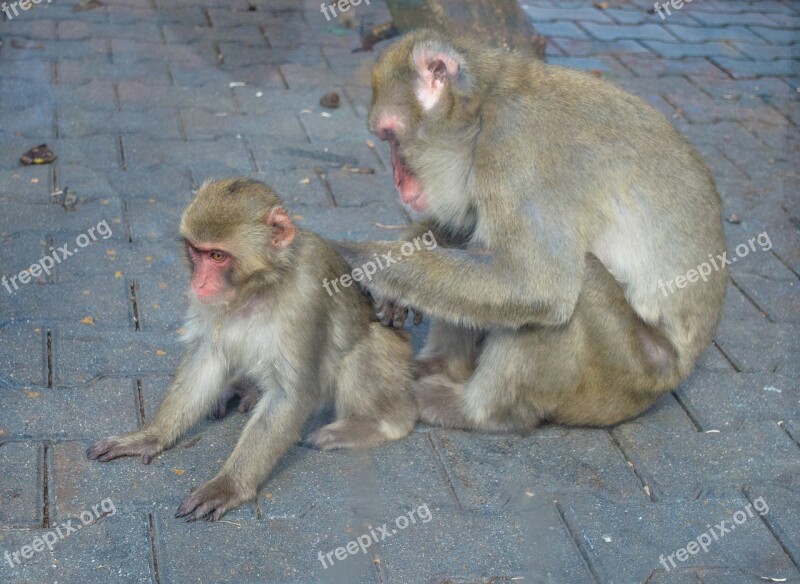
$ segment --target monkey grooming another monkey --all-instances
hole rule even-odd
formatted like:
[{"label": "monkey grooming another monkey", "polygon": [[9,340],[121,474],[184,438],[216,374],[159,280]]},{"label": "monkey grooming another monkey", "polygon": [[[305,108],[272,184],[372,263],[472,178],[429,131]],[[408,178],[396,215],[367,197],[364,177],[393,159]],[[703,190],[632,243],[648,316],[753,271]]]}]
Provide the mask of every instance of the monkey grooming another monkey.
[{"label": "monkey grooming another monkey", "polygon": [[374,317],[371,304],[354,286],[331,296],[322,288],[323,279],[333,280],[349,271],[345,262],[323,239],[294,225],[279,198],[268,186],[244,177],[204,184],[183,215],[180,230],[192,272],[192,295],[185,329],[186,355],[155,417],[139,431],[98,441],[86,451],[89,459],[105,462],[121,456],[139,456],[144,464],[171,446],[192,425],[233,393],[243,395],[243,403],[252,406],[252,391],[263,392],[232,453],[216,477],[192,492],[181,504],[175,517],[217,519],[243,502],[255,498],[257,490],[283,454],[297,441],[304,424],[322,404],[333,402],[337,420],[310,435],[307,442],[322,449],[364,447],[406,437],[412,429],[418,415],[410,389],[410,345],[406,335],[380,325]]},{"label": "monkey grooming another monkey", "polygon": [[[365,287],[384,304],[386,320],[401,320],[410,306],[432,317],[429,337],[418,359],[415,392],[423,421],[444,426],[491,431],[529,431],[543,421],[604,427],[635,416],[685,379],[712,338],[722,312],[727,279],[720,201],[713,179],[698,153],[654,108],[610,83],[587,75],[428,30],[419,30],[398,41],[379,58],[373,70],[369,129],[390,145],[395,182],[402,201],[421,216],[404,241],[432,229],[440,246],[424,250],[375,275]],[[403,241],[336,244],[351,265],[360,265],[375,253],[398,255]],[[720,257],[718,269],[699,280],[697,266]],[[690,283],[667,293],[664,285],[681,276]]]}]

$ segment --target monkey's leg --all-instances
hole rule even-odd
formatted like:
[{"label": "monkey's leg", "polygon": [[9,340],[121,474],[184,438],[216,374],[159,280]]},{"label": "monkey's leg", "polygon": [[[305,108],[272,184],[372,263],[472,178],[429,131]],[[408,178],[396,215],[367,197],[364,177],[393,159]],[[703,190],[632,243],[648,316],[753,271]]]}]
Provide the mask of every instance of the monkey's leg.
[{"label": "monkey's leg", "polygon": [[422,377],[414,383],[414,392],[420,411],[420,419],[429,424],[468,430],[475,429],[492,432],[513,431],[527,431],[536,427],[542,419],[544,411],[523,398],[530,387],[532,371],[530,350],[521,333],[513,330],[498,329],[487,334],[475,371],[467,381],[457,381],[447,374],[436,373]]},{"label": "monkey's leg", "polygon": [[238,411],[242,413],[246,413],[252,410],[260,397],[260,393],[257,385],[250,380],[244,377],[240,377],[233,382],[219,397],[216,403],[208,417],[211,419],[221,419],[226,416],[229,402],[235,397],[239,397]]},{"label": "monkey's leg", "polygon": [[179,368],[171,385],[155,416],[142,430],[119,436],[111,436],[98,441],[87,450],[87,457],[91,460],[108,461],[121,456],[139,456],[144,464],[148,464],[153,457],[172,446],[185,431],[207,413],[223,390],[227,379],[227,370],[220,358],[208,351],[199,350],[187,356]]},{"label": "monkey's leg", "polygon": [[673,348],[659,331],[646,326],[628,304],[620,286],[595,256],[588,256],[583,288],[574,314],[568,325],[561,327],[536,326],[519,329],[496,329],[489,332],[484,342],[474,375],[464,384],[454,383],[440,375],[423,378],[414,386],[423,421],[444,426],[491,431],[530,430],[543,419],[575,425],[605,426],[632,417],[645,409],[663,393],[675,387],[682,379]]},{"label": "monkey's leg", "polygon": [[411,432],[417,419],[417,412],[410,388],[410,347],[403,333],[396,332],[377,323],[371,323],[369,332],[342,361],[337,379],[336,400],[337,420],[312,433],[305,442],[322,449],[350,448],[365,447],[403,438]]},{"label": "monkey's leg", "polygon": [[287,392],[280,386],[266,392],[258,402],[232,453],[216,477],[194,490],[180,505],[175,517],[186,517],[188,522],[203,518],[215,521],[221,518],[226,512],[255,497],[259,486],[267,477],[283,454],[293,445],[298,442],[303,425],[310,416],[314,403],[310,397]]},{"label": "monkey's leg", "polygon": [[464,382],[472,375],[475,369],[479,340],[481,336],[480,332],[470,328],[463,327],[440,320],[432,320],[425,345],[414,361],[414,375],[417,379],[438,373],[443,373],[449,376],[453,381]]}]

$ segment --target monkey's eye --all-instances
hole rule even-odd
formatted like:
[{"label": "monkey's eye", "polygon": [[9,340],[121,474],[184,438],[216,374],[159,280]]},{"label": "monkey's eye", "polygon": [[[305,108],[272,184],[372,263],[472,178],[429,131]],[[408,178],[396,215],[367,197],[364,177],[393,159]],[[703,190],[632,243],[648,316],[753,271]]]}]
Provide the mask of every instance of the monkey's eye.
[{"label": "monkey's eye", "polygon": [[222,262],[226,259],[226,255],[222,252],[218,251],[211,251],[210,254],[211,259],[215,261],[216,262]]}]

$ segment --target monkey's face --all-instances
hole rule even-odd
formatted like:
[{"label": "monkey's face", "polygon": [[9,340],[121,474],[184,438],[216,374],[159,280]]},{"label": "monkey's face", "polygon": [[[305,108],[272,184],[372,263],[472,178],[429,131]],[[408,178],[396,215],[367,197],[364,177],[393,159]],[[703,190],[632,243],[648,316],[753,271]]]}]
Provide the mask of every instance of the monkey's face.
[{"label": "monkey's face", "polygon": [[232,279],[233,267],[235,259],[230,253],[213,246],[209,246],[199,243],[187,241],[187,252],[192,264],[192,275],[191,286],[193,294],[200,303],[210,305],[225,303],[234,299],[235,295]]},{"label": "monkey's face", "polygon": [[275,192],[264,184],[245,177],[204,183],[182,217],[180,229],[192,275],[191,291],[198,302],[208,305],[245,301],[281,278],[282,270],[291,264],[290,247],[295,237],[297,230]]},{"label": "monkey's face", "polygon": [[425,188],[430,174],[436,172],[428,152],[437,137],[449,132],[456,125],[458,94],[466,88],[466,80],[461,62],[462,57],[447,39],[436,33],[424,30],[406,36],[386,51],[374,66],[372,77],[372,102],[369,114],[369,128],[376,136],[390,145],[394,180],[403,203],[418,211],[430,211],[429,205],[431,201]]}]

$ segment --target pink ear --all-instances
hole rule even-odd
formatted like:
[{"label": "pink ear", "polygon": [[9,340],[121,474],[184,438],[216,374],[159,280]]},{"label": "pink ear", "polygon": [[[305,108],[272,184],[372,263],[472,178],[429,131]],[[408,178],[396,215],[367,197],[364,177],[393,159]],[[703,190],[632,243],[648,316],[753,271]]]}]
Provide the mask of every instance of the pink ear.
[{"label": "pink ear", "polygon": [[419,51],[416,62],[419,78],[416,94],[420,103],[425,110],[429,110],[436,105],[448,81],[454,80],[460,71],[460,65],[453,55],[443,51],[434,51],[429,49]]},{"label": "pink ear", "polygon": [[266,219],[267,225],[273,228],[273,235],[270,243],[277,249],[283,249],[289,246],[295,238],[297,230],[289,217],[287,211],[280,207],[277,207],[271,211]]}]

